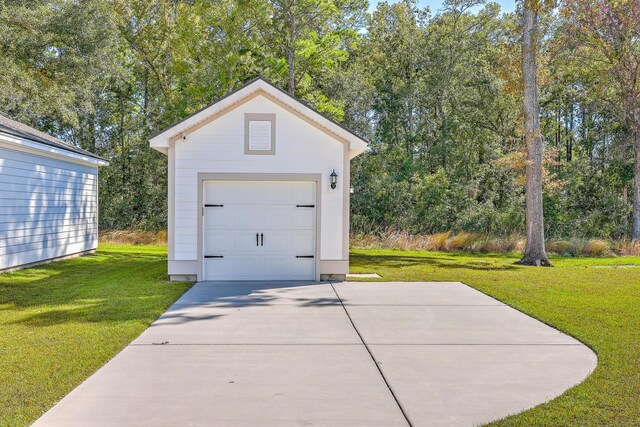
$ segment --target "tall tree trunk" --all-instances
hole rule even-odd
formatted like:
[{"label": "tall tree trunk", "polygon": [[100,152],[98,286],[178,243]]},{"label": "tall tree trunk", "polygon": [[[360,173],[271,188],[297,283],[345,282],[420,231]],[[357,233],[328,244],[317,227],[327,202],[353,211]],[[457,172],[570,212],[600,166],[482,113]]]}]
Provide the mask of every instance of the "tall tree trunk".
[{"label": "tall tree trunk", "polygon": [[523,26],[522,65],[524,88],[524,116],[525,128],[524,137],[527,151],[525,196],[526,202],[526,222],[527,240],[524,256],[517,264],[525,265],[546,266],[551,266],[546,254],[544,243],[544,227],[542,193],[542,167],[543,145],[540,128],[537,79],[536,44],[537,11],[534,10],[534,0],[524,0]]},{"label": "tall tree trunk", "polygon": [[121,167],[121,179],[123,187],[125,187],[127,182],[126,171],[127,167],[126,162],[125,134],[124,126],[125,112],[124,106],[123,95],[121,91],[119,91],[120,120],[119,127],[120,127],[119,131],[121,150],[121,158],[122,162]]},{"label": "tall tree trunk", "polygon": [[289,41],[288,62],[288,70],[289,78],[288,87],[288,91],[291,95],[295,95],[295,75],[294,64],[295,42],[295,30],[296,32],[295,18],[291,12]]},{"label": "tall tree trunk", "polygon": [[638,124],[637,117],[634,126],[633,136],[634,140],[634,181],[633,204],[633,210],[632,217],[633,215],[632,232],[632,239],[636,240],[640,240],[640,124]]}]

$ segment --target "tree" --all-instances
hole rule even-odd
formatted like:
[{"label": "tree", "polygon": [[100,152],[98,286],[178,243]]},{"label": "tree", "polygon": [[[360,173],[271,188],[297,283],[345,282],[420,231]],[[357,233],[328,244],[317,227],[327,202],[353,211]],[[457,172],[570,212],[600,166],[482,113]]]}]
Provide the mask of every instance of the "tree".
[{"label": "tree", "polygon": [[542,166],[544,143],[541,133],[540,124],[540,112],[538,100],[537,67],[536,53],[537,49],[537,25],[539,5],[535,0],[524,0],[523,15],[522,58],[523,88],[524,122],[524,137],[527,153],[525,194],[526,214],[526,228],[527,238],[524,256],[516,264],[538,266],[551,266],[545,251],[544,222],[542,191]]},{"label": "tree", "polygon": [[595,72],[595,76],[587,81],[587,88],[598,98],[606,103],[608,108],[618,120],[623,132],[623,145],[632,152],[634,181],[633,188],[632,227],[631,233],[632,239],[640,240],[640,18],[640,2],[636,0],[624,0],[613,2],[601,0],[566,0],[562,9],[563,26],[561,27],[563,48],[570,52],[574,63],[582,74]]},{"label": "tree", "polygon": [[306,100],[319,110],[337,119],[341,119],[342,108],[325,95],[321,84],[338,71],[340,64],[349,58],[349,54],[355,47],[360,36],[358,32],[362,27],[367,4],[366,0],[266,0],[270,8],[272,19],[262,31],[262,36],[266,43],[265,76],[286,87],[288,92]]}]

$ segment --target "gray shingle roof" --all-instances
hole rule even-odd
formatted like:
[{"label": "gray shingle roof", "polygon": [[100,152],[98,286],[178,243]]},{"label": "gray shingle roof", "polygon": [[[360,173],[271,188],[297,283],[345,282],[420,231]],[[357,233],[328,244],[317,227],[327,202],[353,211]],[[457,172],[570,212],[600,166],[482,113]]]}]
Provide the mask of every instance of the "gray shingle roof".
[{"label": "gray shingle roof", "polygon": [[64,142],[52,136],[12,119],[0,111],[0,133],[2,133],[26,139],[53,147],[65,150],[74,153],[97,159],[106,160],[87,151],[80,148]]}]

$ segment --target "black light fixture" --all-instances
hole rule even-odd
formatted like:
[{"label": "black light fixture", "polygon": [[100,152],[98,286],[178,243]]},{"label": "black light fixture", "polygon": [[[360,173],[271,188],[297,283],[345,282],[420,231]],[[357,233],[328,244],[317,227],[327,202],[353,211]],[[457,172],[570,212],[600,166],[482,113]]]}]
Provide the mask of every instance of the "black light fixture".
[{"label": "black light fixture", "polygon": [[337,185],[337,181],[338,175],[336,174],[335,169],[334,169],[330,176],[330,180],[331,188],[334,189],[335,189]]}]

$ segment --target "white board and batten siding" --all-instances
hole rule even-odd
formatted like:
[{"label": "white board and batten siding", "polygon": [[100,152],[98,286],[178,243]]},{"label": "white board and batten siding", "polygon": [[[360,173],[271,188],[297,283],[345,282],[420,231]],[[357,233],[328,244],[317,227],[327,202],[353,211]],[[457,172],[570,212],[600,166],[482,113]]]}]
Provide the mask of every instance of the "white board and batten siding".
[{"label": "white board and batten siding", "polygon": [[65,160],[63,155],[51,155],[46,149],[40,154],[33,146],[27,150],[17,143],[15,147],[0,139],[0,271],[94,250],[98,243],[98,166],[73,160]]}]

